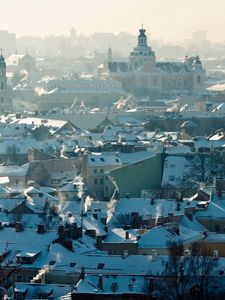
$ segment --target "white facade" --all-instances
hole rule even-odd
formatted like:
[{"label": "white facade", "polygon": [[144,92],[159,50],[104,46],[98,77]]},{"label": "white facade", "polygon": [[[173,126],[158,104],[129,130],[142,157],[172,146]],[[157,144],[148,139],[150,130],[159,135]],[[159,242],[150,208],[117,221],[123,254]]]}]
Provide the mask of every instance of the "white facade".
[{"label": "white facade", "polygon": [[172,96],[177,95],[195,95],[199,94],[205,90],[205,72],[198,56],[188,58],[187,56],[183,62],[157,62],[156,59],[155,53],[147,43],[147,37],[143,28],[139,30],[138,43],[136,47],[134,47],[129,56],[129,62],[123,62],[113,61],[112,56],[104,64],[98,68],[99,74],[102,78],[112,78],[121,81],[126,90],[143,93],[144,89],[147,94],[166,95]]}]

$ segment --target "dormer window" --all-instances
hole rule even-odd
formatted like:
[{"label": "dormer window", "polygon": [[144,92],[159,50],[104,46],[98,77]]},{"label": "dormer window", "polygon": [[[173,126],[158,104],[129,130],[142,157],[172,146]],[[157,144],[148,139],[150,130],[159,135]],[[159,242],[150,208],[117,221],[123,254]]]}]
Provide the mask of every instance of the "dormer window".
[{"label": "dormer window", "polygon": [[103,269],[105,265],[104,263],[99,263],[97,267],[97,269]]},{"label": "dormer window", "polygon": [[19,264],[31,264],[35,261],[38,256],[40,252],[22,252],[16,255],[17,261],[15,261]]}]

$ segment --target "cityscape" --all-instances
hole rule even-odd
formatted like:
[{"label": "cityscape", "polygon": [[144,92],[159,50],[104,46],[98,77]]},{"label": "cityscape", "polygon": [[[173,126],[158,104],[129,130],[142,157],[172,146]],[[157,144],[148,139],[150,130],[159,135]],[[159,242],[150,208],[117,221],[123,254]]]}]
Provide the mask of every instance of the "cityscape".
[{"label": "cityscape", "polygon": [[0,22],[0,299],[15,300],[41,299],[56,300],[181,300],[225,300],[225,40],[222,30],[225,25],[223,14],[225,3],[209,0],[183,3],[177,0],[166,1],[144,0],[142,4],[135,0],[112,1],[94,0],[75,1],[47,0],[13,0],[3,6]]}]

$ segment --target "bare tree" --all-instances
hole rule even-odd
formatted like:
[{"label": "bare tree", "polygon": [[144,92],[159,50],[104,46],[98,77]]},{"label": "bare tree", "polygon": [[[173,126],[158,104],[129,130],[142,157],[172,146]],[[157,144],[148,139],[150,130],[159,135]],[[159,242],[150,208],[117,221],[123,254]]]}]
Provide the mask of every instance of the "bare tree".
[{"label": "bare tree", "polygon": [[134,212],[130,213],[122,213],[117,216],[116,220],[114,225],[117,227],[129,226],[134,229],[137,228],[141,228],[141,226],[145,224],[144,223],[142,216],[140,216],[138,212]]},{"label": "bare tree", "polygon": [[219,269],[218,260],[214,258],[210,252],[199,243],[195,243],[191,246],[190,255],[184,255],[184,246],[182,241],[168,243],[168,247],[169,255],[168,260],[164,262],[164,268],[161,273],[156,276],[151,276],[151,285],[146,287],[152,297],[155,297],[160,300],[178,300],[182,299],[186,300],[203,300],[224,299],[225,295],[225,289],[221,281],[222,277],[219,274]]},{"label": "bare tree", "polygon": [[203,182],[207,184],[207,183],[211,182],[214,175],[217,176],[221,177],[225,174],[224,170],[224,166],[222,157],[221,152],[220,152],[213,149],[211,151],[207,152],[201,152],[194,154],[194,156],[189,159],[191,166],[191,170],[190,174],[193,174],[192,180],[193,179]]}]

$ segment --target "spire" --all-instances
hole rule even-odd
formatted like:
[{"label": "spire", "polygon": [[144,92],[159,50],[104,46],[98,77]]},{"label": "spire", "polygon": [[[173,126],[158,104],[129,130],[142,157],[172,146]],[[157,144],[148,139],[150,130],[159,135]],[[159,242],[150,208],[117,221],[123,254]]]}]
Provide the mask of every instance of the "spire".
[{"label": "spire", "polygon": [[112,51],[111,47],[109,47],[107,53],[107,60],[108,62],[112,62],[113,58],[112,57]]}]

